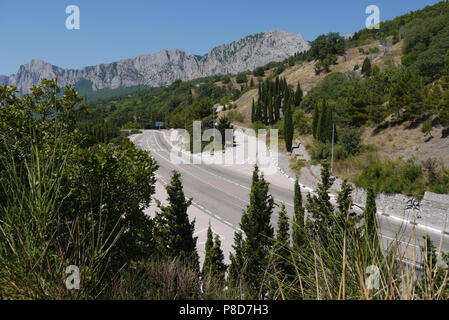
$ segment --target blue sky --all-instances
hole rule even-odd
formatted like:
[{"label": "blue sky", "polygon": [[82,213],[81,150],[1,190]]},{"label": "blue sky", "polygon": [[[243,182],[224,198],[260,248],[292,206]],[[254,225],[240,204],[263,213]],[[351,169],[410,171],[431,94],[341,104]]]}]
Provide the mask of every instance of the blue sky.
[{"label": "blue sky", "polygon": [[[382,21],[439,2],[439,0],[290,0],[171,0],[129,0],[125,1],[85,0],[22,0],[6,1],[0,0],[0,74],[9,75],[16,72],[19,66],[35,57],[64,68],[80,68],[85,66],[106,63],[143,54],[153,53],[163,49],[179,48],[202,56],[215,46],[231,42],[247,35],[278,28],[295,33],[300,33],[309,41],[321,34],[336,31],[343,34],[356,31],[364,27],[366,18],[365,9],[371,3],[380,7]],[[65,26],[66,15],[65,8],[69,5],[77,5],[80,9],[81,29],[68,31]]]}]

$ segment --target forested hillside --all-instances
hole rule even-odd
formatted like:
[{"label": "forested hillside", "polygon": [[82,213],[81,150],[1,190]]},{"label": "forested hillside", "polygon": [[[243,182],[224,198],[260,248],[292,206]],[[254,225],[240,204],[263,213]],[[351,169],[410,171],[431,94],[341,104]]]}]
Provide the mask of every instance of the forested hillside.
[{"label": "forested hillside", "polygon": [[[449,158],[437,150],[445,146],[444,138],[449,124],[449,62],[447,54],[449,47],[449,3],[441,2],[382,23],[379,30],[361,30],[348,40],[334,32],[320,36],[310,43],[310,50],[296,54],[285,60],[234,75],[222,75],[183,82],[179,80],[169,86],[160,88],[147,88],[141,87],[91,92],[87,83],[80,83],[74,88],[86,94],[91,113],[84,116],[79,128],[94,135],[96,141],[116,138],[116,129],[154,128],[156,122],[164,122],[165,127],[192,129],[192,120],[203,120],[203,128],[211,127],[215,104],[223,108],[215,117],[226,116],[227,120],[258,128],[269,127],[279,129],[286,150],[290,152],[293,139],[299,138],[305,142],[314,164],[331,157],[332,132],[335,138],[336,174],[364,187],[375,183],[377,192],[398,192],[422,196],[425,190],[447,193],[449,186],[447,169]],[[411,144],[404,150],[402,138],[410,134],[418,141],[420,134],[415,130],[422,130],[422,139],[414,149]],[[392,172],[404,172],[388,182],[388,173],[375,168],[385,168],[391,162]],[[382,139],[389,141],[389,155],[381,150],[385,144]],[[423,151],[415,156],[416,147]],[[407,173],[408,168],[416,173]]]}]

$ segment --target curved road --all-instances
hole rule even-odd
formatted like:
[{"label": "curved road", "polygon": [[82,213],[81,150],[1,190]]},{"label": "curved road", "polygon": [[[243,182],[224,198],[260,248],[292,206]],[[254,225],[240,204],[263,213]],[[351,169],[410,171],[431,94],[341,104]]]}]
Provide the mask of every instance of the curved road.
[{"label": "curved road", "polygon": [[[174,164],[170,159],[170,153],[173,146],[169,143],[165,131],[147,130],[131,138],[136,145],[144,150],[148,150],[158,163],[160,167],[157,173],[159,180],[165,183],[170,180],[172,170],[178,170],[182,174],[184,189],[186,197],[193,198],[195,204],[208,219],[216,219],[224,223],[235,231],[239,225],[242,213],[248,205],[253,165],[249,164],[220,165],[212,164]],[[379,215],[378,219],[381,227],[381,235],[386,245],[399,236],[402,245],[410,260],[419,255],[419,248],[423,234],[429,234],[437,248],[441,246],[444,251],[449,251],[449,237],[441,233],[421,228],[395,217],[387,217]],[[277,206],[272,218],[272,225],[277,228],[277,214],[279,203],[284,203],[290,216],[293,216],[293,181],[277,171],[275,174],[265,175],[266,180],[270,182],[270,192],[275,200]],[[232,244],[232,238],[228,236],[224,247],[229,249]]]}]

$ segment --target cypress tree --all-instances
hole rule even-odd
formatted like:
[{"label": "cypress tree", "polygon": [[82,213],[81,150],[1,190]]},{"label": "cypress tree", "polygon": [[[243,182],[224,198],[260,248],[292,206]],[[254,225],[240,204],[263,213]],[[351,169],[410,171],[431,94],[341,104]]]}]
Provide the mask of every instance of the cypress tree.
[{"label": "cypress tree", "polygon": [[326,131],[325,135],[324,140],[323,142],[330,141],[332,141],[333,132],[334,130],[334,138],[336,142],[337,140],[337,132],[336,128],[333,128],[334,124],[334,118],[333,109],[331,106],[327,106],[327,110],[326,123]]},{"label": "cypress tree", "polygon": [[316,135],[318,141],[325,143],[327,139],[328,132],[328,124],[327,117],[329,113],[327,104],[325,100],[323,100],[321,106],[319,114],[319,118],[317,127],[317,131]]},{"label": "cypress tree", "polygon": [[314,108],[312,126],[312,132],[314,139],[318,140],[317,139],[318,125],[320,114],[318,104],[315,103]]},{"label": "cypress tree", "polygon": [[272,94],[271,89],[268,93],[268,97],[267,101],[268,107],[268,120],[269,124],[273,124],[274,122],[274,110]]},{"label": "cypress tree", "polygon": [[286,110],[284,118],[284,135],[286,147],[287,151],[290,152],[292,151],[292,143],[294,132],[293,123],[292,116],[293,118],[292,111],[292,107],[290,101],[288,101],[286,105]]},{"label": "cypress tree", "polygon": [[300,105],[302,101],[303,96],[303,92],[300,85],[300,82],[298,82],[297,87],[295,94],[295,105],[296,107],[300,106]]},{"label": "cypress tree", "polygon": [[255,102],[253,98],[252,102],[251,113],[251,122],[254,123],[256,122],[256,111]]},{"label": "cypress tree", "polygon": [[281,98],[279,94],[279,92],[275,97],[275,105],[274,107],[275,117],[274,121],[276,122],[280,120],[280,112]]},{"label": "cypress tree", "polygon": [[236,254],[231,256],[230,276],[233,281],[238,280],[238,273],[241,273],[244,283],[253,297],[263,298],[267,290],[262,287],[265,273],[269,263],[269,251],[273,245],[272,239],[274,235],[274,231],[271,225],[271,219],[274,203],[272,196],[268,194],[270,184],[266,182],[262,174],[260,174],[257,165],[253,173],[251,192],[250,195],[250,203],[242,216],[240,226],[246,237],[242,241],[242,234],[236,232],[234,249]]},{"label": "cypress tree", "polygon": [[256,122],[261,121],[262,121],[263,117],[262,113],[262,109],[261,100],[258,100],[256,104]]},{"label": "cypress tree", "polygon": [[211,271],[211,256],[212,252],[211,252],[214,245],[213,237],[213,233],[209,222],[209,225],[207,233],[207,239],[205,245],[205,258],[204,260],[202,272],[203,278],[209,275]]},{"label": "cypress tree", "polygon": [[223,252],[221,248],[221,242],[219,236],[215,234],[215,240],[210,225],[209,225],[206,244],[206,250],[205,257],[202,274],[205,281],[212,281],[213,284],[223,286],[225,278],[225,274],[227,267],[224,262],[224,257]]},{"label": "cypress tree", "polygon": [[330,201],[329,191],[335,180],[335,178],[331,177],[329,165],[326,160],[322,165],[321,174],[321,183],[317,185],[316,195],[311,196],[309,193],[307,199],[306,210],[311,216],[314,222],[312,226],[312,231],[317,238],[321,240],[324,245],[328,244],[329,230],[332,230],[333,222],[332,217],[334,213],[334,209]]},{"label": "cypress tree", "polygon": [[224,117],[220,117],[217,125],[216,129],[220,132],[222,140],[221,142],[223,147],[226,145],[226,130],[232,129],[232,126],[229,120],[226,116],[222,116]]},{"label": "cypress tree", "polygon": [[373,189],[369,188],[367,193],[367,197],[366,204],[364,212],[365,228],[365,232],[370,242],[377,238],[377,221],[376,217],[377,217],[376,195]]},{"label": "cypress tree", "polygon": [[234,235],[234,242],[233,246],[234,253],[230,253],[230,261],[231,263],[229,267],[228,274],[228,280],[230,287],[235,287],[239,286],[244,279],[242,271],[245,265],[244,248],[243,236],[242,232],[236,232]]},{"label": "cypress tree", "polygon": [[215,239],[214,244],[211,251],[211,263],[212,267],[211,269],[213,277],[218,281],[218,283],[224,284],[225,278],[225,274],[227,269],[227,265],[224,262],[224,256],[223,252],[221,248],[221,241],[218,235],[215,235]]},{"label": "cypress tree", "polygon": [[[291,256],[289,225],[289,219],[284,204],[282,204],[279,214],[278,227],[274,249],[274,264],[276,275],[277,280],[271,285],[275,288],[281,284],[284,297],[289,298],[290,287],[294,277],[295,271],[292,263]],[[275,292],[277,290],[271,290]]]},{"label": "cypress tree", "polygon": [[195,225],[195,221],[189,222],[187,211],[192,202],[192,199],[186,200],[183,190],[181,175],[178,171],[173,171],[170,183],[165,187],[168,194],[168,206],[162,206],[158,201],[158,206],[161,211],[156,214],[155,221],[155,237],[156,245],[161,256],[168,258],[179,258],[183,261],[191,264],[194,268],[199,269],[199,261],[196,247],[197,237],[193,237]]},{"label": "cypress tree", "polygon": [[298,250],[302,248],[305,244],[304,234],[305,222],[305,210],[303,204],[301,190],[299,183],[298,178],[296,178],[294,189],[294,214],[292,238],[293,240],[293,247]]}]

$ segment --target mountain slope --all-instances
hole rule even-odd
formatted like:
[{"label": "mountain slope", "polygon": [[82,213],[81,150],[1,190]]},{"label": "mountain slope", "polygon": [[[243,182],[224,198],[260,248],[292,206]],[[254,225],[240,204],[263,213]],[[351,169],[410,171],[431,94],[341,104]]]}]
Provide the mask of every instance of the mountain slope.
[{"label": "mountain slope", "polygon": [[65,69],[54,66],[41,60],[33,59],[27,64],[20,67],[18,73],[8,77],[0,77],[0,83],[16,86],[21,94],[29,92],[29,88],[37,84],[43,78],[58,78],[58,84],[62,85],[75,84],[80,81],[85,80],[92,82],[92,89],[97,90],[107,88],[116,88],[143,85],[154,87],[167,85],[179,79],[184,81],[219,74],[236,73],[262,66],[273,61],[281,61],[298,52],[306,51],[310,48],[309,44],[301,35],[289,33],[281,30],[275,30],[249,36],[229,44],[217,47],[204,56],[200,57],[178,49],[164,50],[154,54],[142,55],[132,59],[127,59],[112,63],[86,67],[81,70]]},{"label": "mountain slope", "polygon": [[0,85],[7,85],[8,83],[8,77],[3,75],[0,75]]}]

